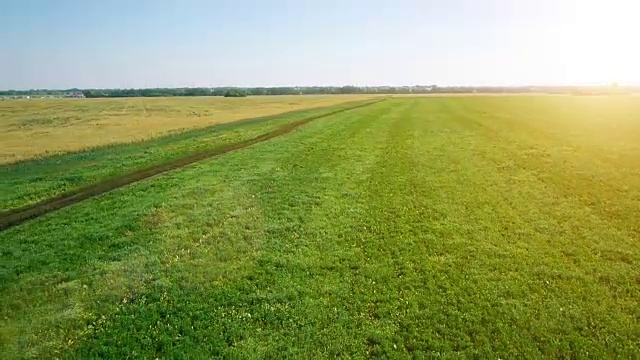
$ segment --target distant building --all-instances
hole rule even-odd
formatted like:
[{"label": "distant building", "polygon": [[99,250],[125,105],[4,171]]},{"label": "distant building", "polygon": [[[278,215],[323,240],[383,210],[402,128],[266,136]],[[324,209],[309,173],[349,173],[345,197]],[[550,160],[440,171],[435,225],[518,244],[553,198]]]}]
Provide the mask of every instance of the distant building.
[{"label": "distant building", "polygon": [[79,92],[74,92],[66,94],[64,97],[69,98],[85,98],[85,95],[81,92],[77,91]]}]

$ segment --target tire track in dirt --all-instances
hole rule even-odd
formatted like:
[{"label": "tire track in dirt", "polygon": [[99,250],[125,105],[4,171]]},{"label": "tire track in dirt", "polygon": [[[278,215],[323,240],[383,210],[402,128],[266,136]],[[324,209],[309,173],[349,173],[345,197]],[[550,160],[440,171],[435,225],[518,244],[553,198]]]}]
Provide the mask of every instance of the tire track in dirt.
[{"label": "tire track in dirt", "polygon": [[321,118],[332,116],[337,114],[375,104],[387,99],[381,99],[301,119],[288,124],[256,137],[219,147],[196,152],[185,156],[123,174],[116,177],[104,180],[63,193],[40,202],[0,213],[0,231],[3,231],[44,215],[114,190],[172,170],[178,169],[205,159],[211,158],[248,147],[289,133],[301,126]]}]

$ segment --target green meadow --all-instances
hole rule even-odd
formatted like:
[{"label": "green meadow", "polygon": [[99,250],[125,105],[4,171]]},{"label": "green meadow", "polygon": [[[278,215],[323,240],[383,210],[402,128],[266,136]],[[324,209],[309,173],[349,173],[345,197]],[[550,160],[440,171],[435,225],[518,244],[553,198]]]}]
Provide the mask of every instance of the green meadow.
[{"label": "green meadow", "polygon": [[[132,184],[0,232],[0,358],[366,358],[640,358],[640,98],[631,96],[461,96],[457,97],[396,97],[314,120],[289,133]],[[118,145],[1,165],[2,211],[26,205],[77,187],[212,146],[223,145],[250,138],[295,120],[354,105],[342,104],[329,108],[309,110],[174,134],[143,142]]]},{"label": "green meadow", "polygon": [[305,118],[321,116],[334,112],[369,103],[369,101],[349,101],[343,104],[289,112],[273,116],[250,118],[230,123],[218,124],[143,141],[124,144],[115,144],[29,160],[25,160],[0,166],[3,175],[0,182],[4,190],[0,195],[0,212],[27,206],[74,189],[90,185],[96,182],[110,179],[151,166],[182,158],[194,153],[227,146],[256,137]]}]

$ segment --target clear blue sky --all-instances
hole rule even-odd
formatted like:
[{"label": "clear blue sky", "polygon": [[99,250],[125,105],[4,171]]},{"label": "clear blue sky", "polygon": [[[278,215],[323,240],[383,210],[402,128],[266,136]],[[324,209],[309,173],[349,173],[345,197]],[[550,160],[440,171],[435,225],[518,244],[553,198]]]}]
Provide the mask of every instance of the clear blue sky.
[{"label": "clear blue sky", "polygon": [[258,0],[228,1],[184,0],[18,0],[2,0],[0,17],[0,89],[120,87],[339,85],[400,85],[423,84],[458,85],[515,85],[606,84],[615,81],[625,84],[640,84],[639,0]]}]

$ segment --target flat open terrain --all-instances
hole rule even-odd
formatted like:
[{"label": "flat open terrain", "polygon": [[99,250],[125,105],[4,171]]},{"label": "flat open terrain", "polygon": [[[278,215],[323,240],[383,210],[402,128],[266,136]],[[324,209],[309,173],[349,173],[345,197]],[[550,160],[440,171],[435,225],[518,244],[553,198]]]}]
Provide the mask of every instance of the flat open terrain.
[{"label": "flat open terrain", "polygon": [[204,127],[210,125],[226,123],[242,119],[266,116],[297,110],[336,105],[344,102],[360,100],[373,97],[364,95],[340,96],[321,95],[317,96],[281,96],[234,98],[210,97],[143,98],[100,99],[40,99],[0,101],[0,164],[18,161],[44,155],[80,150],[117,143],[125,143],[153,138],[174,131]]},{"label": "flat open terrain", "polygon": [[[312,121],[287,134],[149,179],[49,214],[0,233],[0,358],[66,357],[207,358],[214,356],[266,358],[294,357],[309,358],[344,356],[523,358],[637,358],[640,354],[640,99],[636,97],[473,97],[393,98]],[[227,144],[312,114],[304,112],[163,137],[158,142],[108,147],[115,153],[88,152],[24,162],[22,167],[2,167],[11,180],[11,198],[4,203],[21,204],[30,185],[47,183],[46,168],[58,179],[64,166],[91,174],[95,162],[111,169],[110,176],[117,176],[117,154],[125,154],[141,164],[181,156],[210,142]],[[57,182],[38,196],[49,196],[62,186]]]},{"label": "flat open terrain", "polygon": [[3,190],[0,194],[0,211],[10,210],[35,203],[51,197],[60,195],[68,191],[120,176],[125,173],[135,172],[141,169],[188,156],[194,153],[229,146],[281,128],[302,119],[320,116],[362,105],[370,101],[351,101],[329,107],[316,108],[289,112],[273,116],[248,119],[196,129],[156,138],[148,141],[95,148],[90,150],[63,154],[22,162],[0,165],[0,186]]}]

